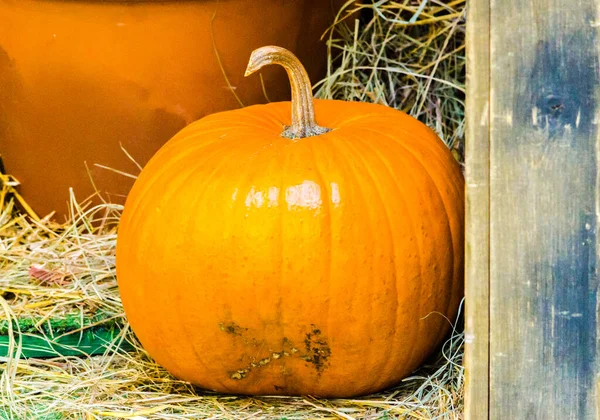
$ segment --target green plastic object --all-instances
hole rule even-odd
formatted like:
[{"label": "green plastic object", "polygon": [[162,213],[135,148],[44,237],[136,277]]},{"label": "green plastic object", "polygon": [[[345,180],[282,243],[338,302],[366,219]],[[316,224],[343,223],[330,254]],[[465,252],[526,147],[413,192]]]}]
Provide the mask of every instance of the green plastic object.
[{"label": "green plastic object", "polygon": [[[21,357],[26,358],[48,358],[62,356],[82,356],[102,354],[109,348],[117,346],[120,350],[127,351],[133,350],[133,346],[128,342],[120,339],[118,331],[102,329],[95,330],[92,328],[81,332],[75,332],[66,334],[56,337],[51,337],[29,333],[25,333],[21,334]],[[9,337],[3,334],[0,338],[0,357],[8,357],[9,353]]]},{"label": "green plastic object", "polygon": [[[63,356],[83,356],[103,354],[110,348],[114,350],[129,351],[134,349],[133,345],[122,337],[122,327],[121,323],[103,313],[99,313],[95,316],[82,318],[79,314],[72,314],[51,319],[38,325],[39,320],[34,318],[20,318],[17,322],[13,321],[12,329],[15,341],[21,340],[21,358],[49,358]],[[8,324],[7,320],[1,320],[0,325],[0,357],[8,357],[10,342]]]}]

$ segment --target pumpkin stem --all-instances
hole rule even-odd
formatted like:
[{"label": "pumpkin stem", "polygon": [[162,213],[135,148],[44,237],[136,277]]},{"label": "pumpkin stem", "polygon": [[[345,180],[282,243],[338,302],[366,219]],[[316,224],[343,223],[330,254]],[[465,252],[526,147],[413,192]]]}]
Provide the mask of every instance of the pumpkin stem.
[{"label": "pumpkin stem", "polygon": [[329,132],[331,129],[319,126],[315,120],[312,91],[310,81],[307,73],[301,63],[295,55],[289,51],[283,48],[275,46],[267,46],[256,49],[252,53],[244,76],[248,76],[259,70],[266,65],[275,64],[281,65],[286,71],[290,80],[291,88],[292,122],[290,126],[286,126],[281,136],[291,139],[296,139],[319,135]]}]

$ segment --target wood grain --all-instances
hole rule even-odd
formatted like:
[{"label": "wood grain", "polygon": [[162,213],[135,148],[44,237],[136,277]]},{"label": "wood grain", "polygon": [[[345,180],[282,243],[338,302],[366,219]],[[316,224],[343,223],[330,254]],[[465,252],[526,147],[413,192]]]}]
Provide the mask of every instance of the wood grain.
[{"label": "wood grain", "polygon": [[[467,358],[469,376],[467,417],[497,419],[584,420],[597,418],[598,334],[597,222],[598,218],[598,129],[598,16],[599,2],[595,0],[534,0],[530,1],[474,0],[470,7],[480,9],[489,1],[489,175],[485,174],[485,158],[476,131],[470,130],[468,171],[470,219],[469,230],[482,229],[468,234],[470,253],[477,247],[477,256],[468,258],[467,293],[480,293],[469,297],[468,317],[486,317],[485,296],[473,282],[486,282],[484,257],[489,254],[489,417],[480,412],[475,380],[479,381],[485,359],[479,359],[484,347],[478,340],[477,319],[467,325],[467,334],[474,334]],[[483,83],[486,68],[471,68],[471,83]],[[469,107],[471,125],[485,117],[485,113]],[[484,239],[485,217],[489,217],[489,249]],[[489,179],[489,202],[480,189]],[[476,47],[474,54],[485,54],[485,45]],[[472,17],[485,21],[483,14]]]},{"label": "wood grain", "polygon": [[467,29],[467,87],[466,110],[467,125],[466,138],[466,254],[465,291],[466,295],[465,320],[466,333],[465,356],[466,379],[465,388],[465,416],[467,420],[488,419],[489,379],[489,225],[490,221],[489,206],[489,64],[489,26],[490,2],[473,0],[468,4]]}]

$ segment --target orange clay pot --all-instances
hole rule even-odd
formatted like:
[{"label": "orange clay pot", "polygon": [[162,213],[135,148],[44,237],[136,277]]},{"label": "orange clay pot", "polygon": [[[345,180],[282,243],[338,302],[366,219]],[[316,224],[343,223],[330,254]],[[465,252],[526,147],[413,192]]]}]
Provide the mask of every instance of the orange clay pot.
[{"label": "orange clay pot", "polygon": [[380,105],[334,101],[313,101],[309,82],[299,63],[288,51],[268,46],[253,53],[248,73],[274,62],[287,68],[292,78],[292,102],[273,103],[210,115],[183,129],[154,156],[142,172],[126,201],[117,240],[117,276],[124,309],[134,331],[151,356],[175,375],[200,386],[222,392],[248,394],[316,395],[326,397],[348,397],[377,391],[399,382],[427,358],[448,332],[462,296],[463,254],[464,181],[458,164],[442,141],[426,126],[404,113]]},{"label": "orange clay pot", "polygon": [[[121,149],[120,144],[142,165],[175,133],[191,122],[207,114],[240,106],[224,76],[225,71],[233,90],[245,105],[266,102],[259,78],[244,80],[245,57],[257,46],[276,43],[294,50],[304,59],[313,78],[318,80],[324,68],[325,48],[319,39],[335,16],[330,1],[320,0],[283,1],[279,0],[115,1],[1,0],[0,6],[0,151],[7,171],[16,176],[21,183],[21,193],[41,216],[55,209],[60,216],[67,210],[68,188],[72,186],[80,201],[92,193],[91,175],[97,187],[113,201],[122,202],[134,180],[95,166],[99,164],[132,174],[140,172]],[[264,84],[271,101],[288,98],[284,71],[264,72]]]}]

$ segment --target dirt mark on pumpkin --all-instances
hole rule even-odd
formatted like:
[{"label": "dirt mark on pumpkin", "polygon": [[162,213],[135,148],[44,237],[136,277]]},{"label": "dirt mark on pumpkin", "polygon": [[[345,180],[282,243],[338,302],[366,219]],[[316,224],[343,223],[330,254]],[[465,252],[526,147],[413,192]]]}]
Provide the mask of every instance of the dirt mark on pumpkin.
[{"label": "dirt mark on pumpkin", "polygon": [[311,332],[307,333],[304,341],[305,349],[305,354],[302,358],[306,361],[313,364],[317,372],[321,373],[329,364],[329,358],[331,355],[331,350],[327,341],[322,335],[321,330],[314,325],[311,325]]},{"label": "dirt mark on pumpkin", "polygon": [[219,326],[221,330],[222,331],[228,334],[230,334],[236,336],[242,336],[243,333],[248,330],[247,328],[243,328],[241,327],[237,324],[233,322],[228,322],[230,323],[220,323]]},{"label": "dirt mark on pumpkin", "polygon": [[[234,380],[240,380],[246,378],[250,372],[257,370],[277,361],[281,365],[285,358],[298,358],[313,365],[319,376],[329,365],[329,359],[331,355],[331,350],[327,340],[317,326],[313,324],[309,327],[309,332],[305,334],[303,351],[298,348],[289,338],[285,337],[281,340],[281,346],[277,350],[269,349],[270,356],[259,358],[250,355],[248,364],[237,370],[228,372],[229,377]],[[252,347],[256,348],[258,343],[264,343],[264,339],[257,339],[249,330],[233,322],[219,323],[220,330],[231,336],[234,339],[240,338],[246,347]],[[250,352],[241,355],[238,361],[242,362]]]}]

